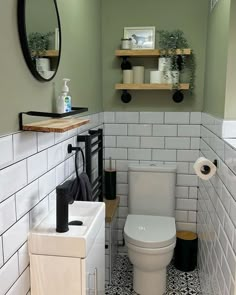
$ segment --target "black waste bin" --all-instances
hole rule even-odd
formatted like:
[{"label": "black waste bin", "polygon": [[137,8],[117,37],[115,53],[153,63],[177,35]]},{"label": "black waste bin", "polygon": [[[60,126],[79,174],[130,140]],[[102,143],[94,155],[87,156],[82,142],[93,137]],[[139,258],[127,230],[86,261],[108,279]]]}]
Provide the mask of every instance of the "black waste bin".
[{"label": "black waste bin", "polygon": [[176,235],[177,239],[176,240],[176,245],[174,255],[174,265],[177,269],[185,272],[192,271],[196,268],[197,264],[197,259],[198,239],[197,234],[192,232],[184,231],[178,231]]}]

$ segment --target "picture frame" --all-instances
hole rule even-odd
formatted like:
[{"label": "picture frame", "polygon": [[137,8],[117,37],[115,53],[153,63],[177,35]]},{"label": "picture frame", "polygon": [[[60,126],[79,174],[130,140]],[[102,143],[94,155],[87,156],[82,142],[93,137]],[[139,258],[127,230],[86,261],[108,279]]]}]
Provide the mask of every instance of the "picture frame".
[{"label": "picture frame", "polygon": [[155,49],[155,27],[153,26],[149,27],[124,27],[124,38],[131,38],[132,42],[132,49],[135,50],[151,49]]}]

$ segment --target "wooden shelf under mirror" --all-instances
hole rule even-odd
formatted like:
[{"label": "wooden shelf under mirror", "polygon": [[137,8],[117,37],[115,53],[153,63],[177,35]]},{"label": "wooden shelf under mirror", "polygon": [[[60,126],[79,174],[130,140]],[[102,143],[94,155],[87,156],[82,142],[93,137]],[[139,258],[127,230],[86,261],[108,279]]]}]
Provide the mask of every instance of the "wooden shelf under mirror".
[{"label": "wooden shelf under mirror", "polygon": [[60,119],[51,119],[33,123],[25,124],[22,126],[22,130],[27,131],[45,132],[49,132],[62,133],[72,129],[77,128],[90,122],[89,121],[88,119],[72,118],[62,118]]},{"label": "wooden shelf under mirror", "polygon": [[[163,55],[165,55],[165,52],[164,52],[159,49],[149,50],[145,49],[147,50],[116,50],[115,53],[116,56],[119,57],[131,56],[136,57],[157,57]],[[176,49],[174,54],[177,55],[190,55],[191,53],[191,49],[189,48],[185,48],[187,49]],[[168,54],[173,54],[172,51],[169,51]]]},{"label": "wooden shelf under mirror", "polygon": [[[175,88],[173,89],[173,85],[171,84],[116,84],[115,87],[116,90],[172,90],[176,90]],[[178,90],[188,90],[189,88],[189,83],[183,83],[179,84]]]},{"label": "wooden shelf under mirror", "polygon": [[[49,132],[51,132],[62,133],[67,131],[81,126],[88,123],[89,121],[88,119],[84,119],[76,117],[74,116],[80,113],[87,112],[89,108],[83,107],[72,107],[72,111],[64,113],[43,112],[37,111],[33,111],[23,112],[19,113],[19,129],[25,131]],[[23,123],[23,115],[33,116],[40,117],[49,117],[52,118],[47,120],[36,122],[30,123],[26,123],[28,124]]]}]

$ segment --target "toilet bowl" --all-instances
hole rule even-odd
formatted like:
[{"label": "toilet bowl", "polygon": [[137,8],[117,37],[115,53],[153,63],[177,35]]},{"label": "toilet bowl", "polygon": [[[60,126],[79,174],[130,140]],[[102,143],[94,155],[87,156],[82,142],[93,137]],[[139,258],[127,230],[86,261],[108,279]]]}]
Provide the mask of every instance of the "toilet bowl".
[{"label": "toilet bowl", "polygon": [[174,215],[175,215],[175,198],[176,176],[176,165],[157,165],[130,165],[128,169],[128,186],[129,190],[128,201],[128,206],[129,214],[125,223],[124,232],[125,241],[128,249],[128,255],[132,264],[134,269],[133,276],[133,287],[136,292],[141,295],[163,295],[166,290],[166,269],[173,256],[176,239],[176,231]]},{"label": "toilet bowl", "polygon": [[133,287],[136,292],[141,295],[161,295],[165,293],[166,289],[166,268],[172,259],[176,240],[176,233],[175,220],[173,217],[169,217],[145,215],[140,215],[130,214],[127,218],[124,230],[125,241],[128,249],[128,256],[134,268]]}]

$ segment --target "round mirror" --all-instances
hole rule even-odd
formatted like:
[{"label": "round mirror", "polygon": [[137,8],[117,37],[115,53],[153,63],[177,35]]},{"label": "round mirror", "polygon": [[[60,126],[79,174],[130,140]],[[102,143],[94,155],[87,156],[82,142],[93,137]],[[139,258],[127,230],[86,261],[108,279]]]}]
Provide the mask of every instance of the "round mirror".
[{"label": "round mirror", "polygon": [[21,45],[24,57],[27,64],[34,77],[40,81],[48,81],[52,80],[56,73],[59,65],[61,50],[61,31],[59,15],[56,0],[18,0],[18,28]]}]

